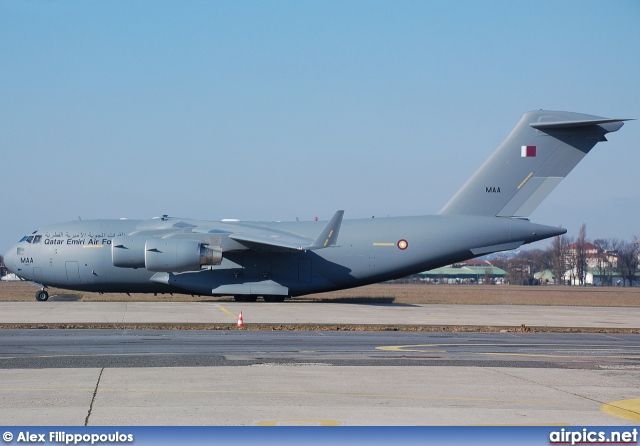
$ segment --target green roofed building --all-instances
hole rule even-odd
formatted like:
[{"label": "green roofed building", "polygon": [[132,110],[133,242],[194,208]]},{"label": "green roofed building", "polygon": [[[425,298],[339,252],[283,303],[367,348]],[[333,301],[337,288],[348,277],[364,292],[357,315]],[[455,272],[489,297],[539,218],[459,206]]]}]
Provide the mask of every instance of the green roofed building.
[{"label": "green roofed building", "polygon": [[[597,268],[588,267],[586,273],[584,283],[590,285],[601,286],[605,285],[616,286],[626,285],[623,283],[624,279],[620,273],[611,269],[609,269],[603,276],[601,271]],[[574,269],[565,272],[564,279],[566,284],[575,285],[580,284]]]},{"label": "green roofed building", "polygon": [[540,271],[534,274],[534,278],[540,281],[541,284],[555,284],[555,278],[552,271],[547,269],[548,270]]},{"label": "green roofed building", "polygon": [[485,279],[490,278],[497,283],[502,283],[506,273],[504,270],[493,266],[446,266],[417,274],[416,277],[423,281],[438,283],[483,283]]}]

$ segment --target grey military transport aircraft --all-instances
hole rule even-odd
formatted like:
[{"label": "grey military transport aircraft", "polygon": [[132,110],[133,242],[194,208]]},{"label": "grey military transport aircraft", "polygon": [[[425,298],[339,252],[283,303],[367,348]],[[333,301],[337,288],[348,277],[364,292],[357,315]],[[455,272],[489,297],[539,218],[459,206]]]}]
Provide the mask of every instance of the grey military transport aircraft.
[{"label": "grey military transport aircraft", "polygon": [[503,143],[436,215],[343,220],[344,211],[338,210],[328,222],[249,222],[233,220],[203,221],[165,216],[148,220],[109,220],[75,221],[43,227],[25,237],[4,256],[8,270],[40,287],[35,299],[47,301],[47,286],[95,292],[178,293],[215,296],[232,295],[239,301],[255,301],[259,295],[267,302],[283,301],[287,297],[349,288],[398,278],[490,253],[507,250],[565,233],[565,229],[532,223],[527,218],[542,201],[599,141],[606,141],[605,133],[618,131],[626,119],[610,119],[577,113],[539,110],[526,113]]}]

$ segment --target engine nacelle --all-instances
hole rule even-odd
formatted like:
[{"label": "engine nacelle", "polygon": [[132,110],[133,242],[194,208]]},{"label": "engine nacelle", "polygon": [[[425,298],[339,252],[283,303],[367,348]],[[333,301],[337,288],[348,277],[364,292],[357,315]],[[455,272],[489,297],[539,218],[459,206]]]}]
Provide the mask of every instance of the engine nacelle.
[{"label": "engine nacelle", "polygon": [[135,238],[131,236],[118,236],[113,238],[111,246],[112,250],[112,262],[114,266],[124,268],[145,268],[145,243],[148,238]]},{"label": "engine nacelle", "polygon": [[220,264],[222,260],[222,252],[210,248],[196,240],[174,239],[176,238],[160,239],[149,239],[145,242],[144,253],[144,265],[147,270],[157,272],[176,272],[195,271],[200,269],[204,265],[211,265]]}]

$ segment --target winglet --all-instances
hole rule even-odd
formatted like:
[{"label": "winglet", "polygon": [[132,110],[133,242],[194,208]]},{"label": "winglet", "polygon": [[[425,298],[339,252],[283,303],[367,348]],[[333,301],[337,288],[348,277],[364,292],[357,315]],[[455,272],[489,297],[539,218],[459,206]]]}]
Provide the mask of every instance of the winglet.
[{"label": "winglet", "polygon": [[334,215],[314,242],[310,247],[306,247],[305,249],[314,250],[336,245],[339,232],[344,214],[344,210],[339,210]]}]

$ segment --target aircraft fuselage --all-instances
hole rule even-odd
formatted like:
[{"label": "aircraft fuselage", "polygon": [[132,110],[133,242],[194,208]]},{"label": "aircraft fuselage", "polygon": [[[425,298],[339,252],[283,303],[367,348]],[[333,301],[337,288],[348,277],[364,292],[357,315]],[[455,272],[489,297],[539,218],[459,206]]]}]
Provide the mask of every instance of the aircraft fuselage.
[{"label": "aircraft fuselage", "polygon": [[[200,270],[177,273],[149,271],[143,267],[127,268],[113,266],[113,239],[128,234],[135,234],[142,239],[169,237],[202,237],[193,229],[204,226],[214,228],[206,232],[220,235],[222,245],[226,236],[258,228],[275,233],[283,232],[312,237],[324,226],[321,222],[206,222],[175,218],[145,220],[110,220],[76,221],[43,227],[16,245],[4,258],[7,266],[21,277],[42,285],[77,290],[105,292],[178,293],[213,295],[233,294],[254,295],[299,295],[359,286],[402,277],[490,252],[508,249],[562,233],[562,229],[533,224],[527,220],[493,217],[445,216],[425,216],[344,220],[337,246],[316,251],[271,249],[250,250],[228,239],[221,264],[204,266]],[[175,227],[185,227],[176,235]]]}]

